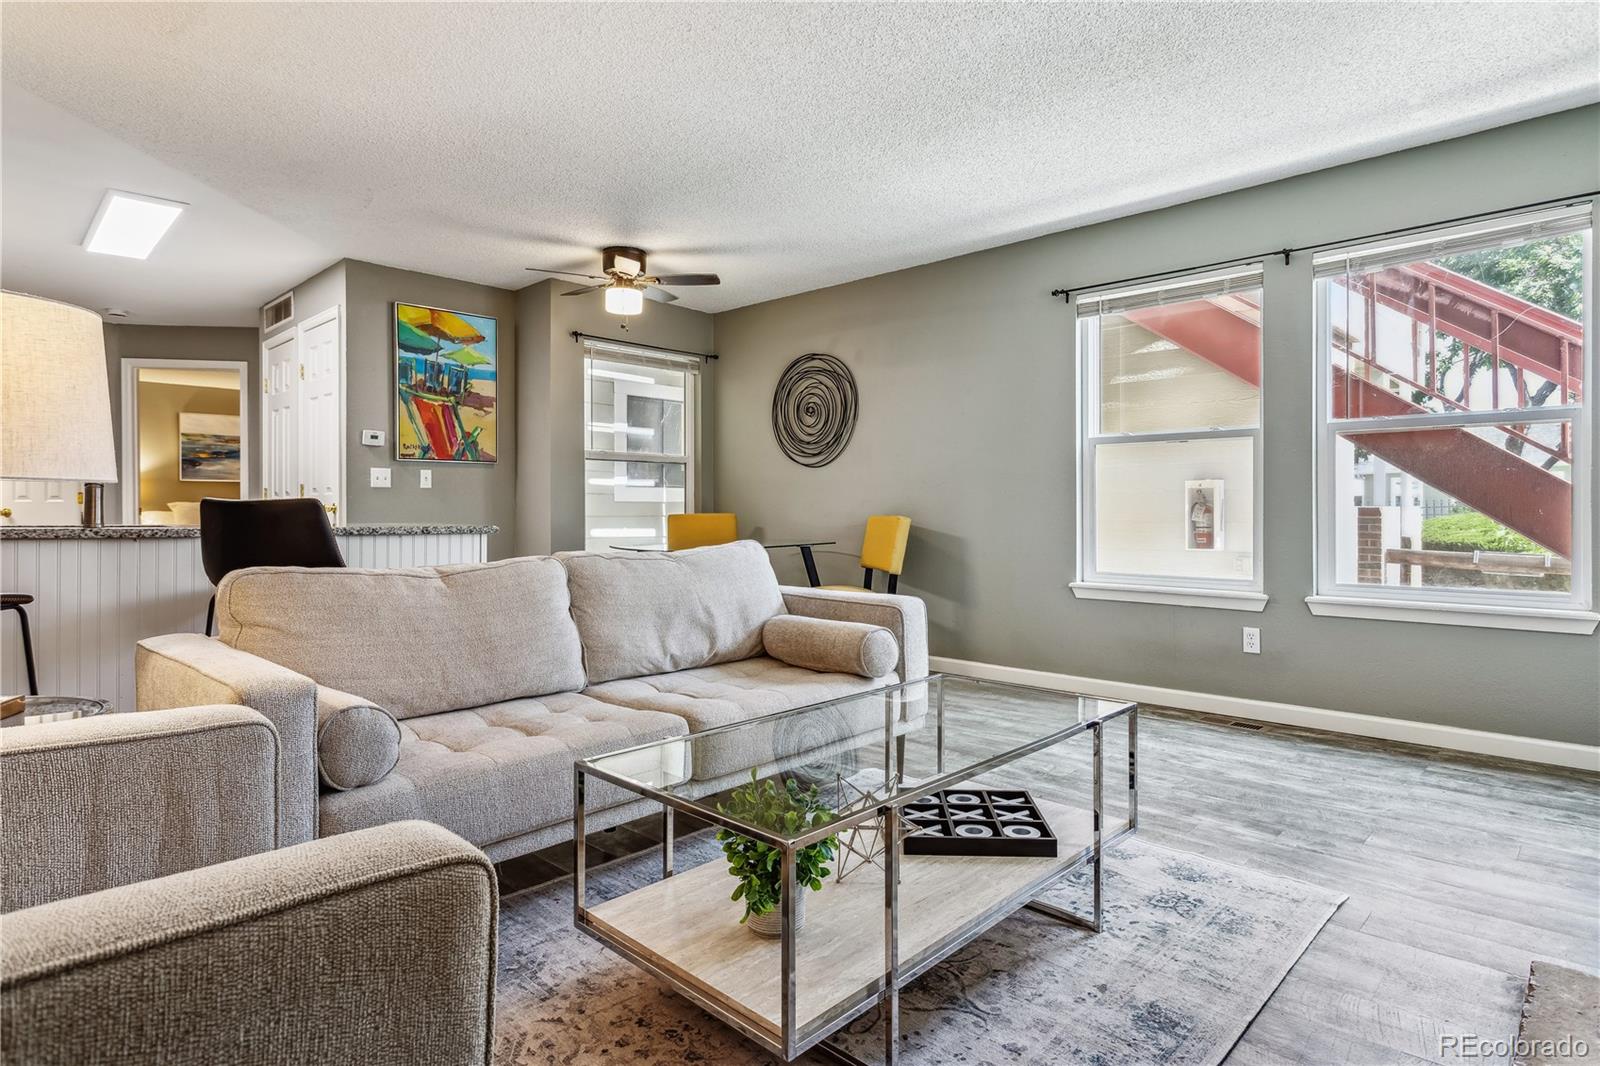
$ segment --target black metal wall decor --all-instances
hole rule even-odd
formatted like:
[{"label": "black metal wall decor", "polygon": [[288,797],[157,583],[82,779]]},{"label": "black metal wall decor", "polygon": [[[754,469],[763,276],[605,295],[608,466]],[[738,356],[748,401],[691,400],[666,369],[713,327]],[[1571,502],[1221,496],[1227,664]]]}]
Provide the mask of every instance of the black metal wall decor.
[{"label": "black metal wall decor", "polygon": [[772,408],[772,422],[775,439],[786,456],[800,465],[815,468],[825,466],[837,459],[847,445],[857,421],[858,398],[855,380],[845,362],[831,355],[811,353],[793,360],[784,370],[775,389]]}]

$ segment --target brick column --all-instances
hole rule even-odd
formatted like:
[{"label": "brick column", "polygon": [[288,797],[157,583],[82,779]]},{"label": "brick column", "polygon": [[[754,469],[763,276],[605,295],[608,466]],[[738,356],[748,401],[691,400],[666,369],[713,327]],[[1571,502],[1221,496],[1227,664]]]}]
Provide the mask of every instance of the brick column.
[{"label": "brick column", "polygon": [[1382,512],[1380,507],[1357,507],[1357,579],[1359,583],[1383,584]]}]

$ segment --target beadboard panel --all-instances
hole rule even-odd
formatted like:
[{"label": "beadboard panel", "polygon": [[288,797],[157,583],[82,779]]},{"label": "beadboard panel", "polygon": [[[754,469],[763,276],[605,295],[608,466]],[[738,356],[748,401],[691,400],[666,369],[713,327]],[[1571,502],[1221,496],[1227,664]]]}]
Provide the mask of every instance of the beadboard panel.
[{"label": "beadboard panel", "polygon": [[[110,699],[119,708],[134,707],[133,668],[135,643],[144,637],[174,632],[201,632],[212,588],[202,569],[198,538],[9,540],[0,545],[0,585],[5,591],[33,595],[34,603],[28,606],[40,692]],[[349,566],[387,568],[485,561],[488,537],[483,533],[370,535],[338,537]],[[26,692],[26,676],[18,620],[11,611],[0,617],[0,693]]]}]

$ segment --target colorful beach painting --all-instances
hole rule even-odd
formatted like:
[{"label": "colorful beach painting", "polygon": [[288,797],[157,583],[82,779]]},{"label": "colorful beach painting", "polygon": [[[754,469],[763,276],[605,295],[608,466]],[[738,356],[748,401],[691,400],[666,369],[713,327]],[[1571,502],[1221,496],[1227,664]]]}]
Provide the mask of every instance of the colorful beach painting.
[{"label": "colorful beach painting", "polygon": [[399,302],[395,303],[396,415],[396,458],[402,460],[437,462],[491,463],[496,461],[497,327],[495,318]]},{"label": "colorful beach painting", "polygon": [[181,481],[236,482],[241,481],[241,421],[238,415],[179,412],[178,417],[179,455],[179,477]]}]

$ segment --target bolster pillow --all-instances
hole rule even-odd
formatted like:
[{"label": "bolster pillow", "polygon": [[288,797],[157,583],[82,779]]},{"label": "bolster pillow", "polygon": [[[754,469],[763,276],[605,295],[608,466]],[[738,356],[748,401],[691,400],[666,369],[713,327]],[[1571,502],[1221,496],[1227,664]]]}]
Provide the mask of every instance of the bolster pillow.
[{"label": "bolster pillow", "polygon": [[317,686],[317,760],[320,779],[330,789],[341,791],[373,784],[384,778],[397,765],[401,743],[401,732],[397,721],[389,712],[368,700],[324,686]]},{"label": "bolster pillow", "polygon": [[862,623],[780,614],[766,622],[762,631],[764,649],[768,655],[790,665],[822,672],[849,673],[868,678],[882,677],[893,671],[899,660],[899,647],[893,633],[886,628]]}]

